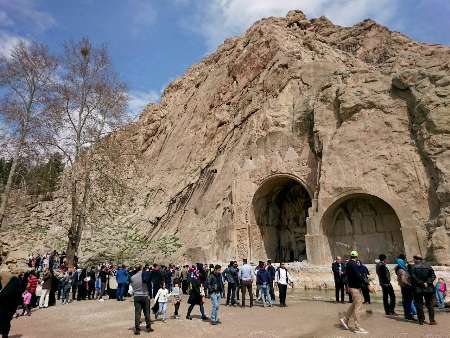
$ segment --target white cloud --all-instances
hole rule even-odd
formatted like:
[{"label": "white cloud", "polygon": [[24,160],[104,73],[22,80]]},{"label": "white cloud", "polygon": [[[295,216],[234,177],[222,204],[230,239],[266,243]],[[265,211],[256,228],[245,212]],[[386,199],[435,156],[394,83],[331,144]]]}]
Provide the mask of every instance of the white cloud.
[{"label": "white cloud", "polygon": [[132,25],[130,27],[132,34],[136,35],[143,32],[147,32],[147,28],[151,25],[154,24],[157,18],[157,12],[154,5],[151,1],[143,0],[132,0],[128,2],[128,6],[132,9],[131,13],[131,21]]},{"label": "white cloud", "polygon": [[5,11],[0,11],[0,26],[2,26],[4,27],[13,25],[14,22],[13,21],[7,14]]},{"label": "white cloud", "polygon": [[160,92],[158,92],[153,90],[145,91],[133,90],[129,92],[129,102],[128,104],[130,111],[136,118],[146,105],[150,103],[155,103],[159,101],[160,97]]},{"label": "white cloud", "polygon": [[12,50],[18,43],[22,41],[26,44],[29,44],[29,40],[25,39],[25,38],[9,34],[10,33],[1,32],[0,30],[0,56],[4,57],[9,58]]},{"label": "white cloud", "polygon": [[10,23],[14,23],[16,25],[27,25],[28,27],[32,26],[36,30],[41,32],[46,30],[55,25],[56,23],[55,19],[48,13],[40,10],[36,8],[36,1],[30,0],[0,0],[0,8],[2,9],[2,13],[7,17]]},{"label": "white cloud", "polygon": [[350,25],[370,17],[384,24],[395,12],[397,0],[274,0],[204,0],[200,9],[200,15],[196,18],[192,18],[193,22],[189,24],[192,29],[204,37],[207,46],[210,50],[214,49],[228,37],[241,34],[256,21],[264,17],[273,16],[285,16],[289,10],[300,9],[309,17],[317,17],[324,15],[336,24],[345,25]]}]

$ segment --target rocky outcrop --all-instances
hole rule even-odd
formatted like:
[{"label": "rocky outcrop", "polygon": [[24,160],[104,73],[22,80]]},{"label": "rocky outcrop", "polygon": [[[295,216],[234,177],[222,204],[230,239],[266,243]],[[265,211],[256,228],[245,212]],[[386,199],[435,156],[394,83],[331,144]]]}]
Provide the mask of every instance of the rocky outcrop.
[{"label": "rocky outcrop", "polygon": [[[367,193],[382,199],[392,207],[398,217],[407,253],[420,252],[439,264],[450,264],[449,156],[450,138],[450,47],[419,43],[368,20],[351,27],[336,26],[325,18],[309,19],[300,11],[290,11],[286,18],[269,18],[258,21],[241,37],[226,40],[217,51],[189,69],[184,76],[174,81],[165,89],[160,103],[147,105],[137,122],[113,136],[120,140],[122,159],[99,178],[91,215],[84,235],[80,254],[83,260],[108,259],[120,261],[164,259],[221,261],[247,256],[255,260],[265,256],[263,236],[252,204],[259,187],[276,174],[301,181],[313,200],[308,211],[306,242],[309,261],[324,262],[330,257],[330,225],[336,223],[335,204],[343,195]],[[33,203],[17,201],[1,234],[10,245],[26,252],[54,248],[63,249],[68,218],[68,201],[63,189],[52,200]],[[382,242],[388,231],[375,231],[366,247]],[[342,222],[354,224],[352,217],[368,218],[363,215],[343,218]],[[358,237],[366,231],[359,229]]]}]

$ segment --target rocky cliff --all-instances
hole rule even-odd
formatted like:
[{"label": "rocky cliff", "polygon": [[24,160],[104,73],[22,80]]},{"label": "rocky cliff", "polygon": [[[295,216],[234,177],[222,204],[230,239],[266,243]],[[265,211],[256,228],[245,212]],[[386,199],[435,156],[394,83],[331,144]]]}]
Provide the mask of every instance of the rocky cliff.
[{"label": "rocky cliff", "polygon": [[[284,18],[269,18],[258,21],[241,37],[226,40],[217,51],[189,69],[184,76],[174,81],[165,89],[160,103],[147,105],[138,121],[112,136],[120,140],[121,159],[111,159],[109,174],[100,175],[96,205],[84,233],[80,254],[83,260],[104,258],[118,260],[144,259],[225,260],[249,255],[256,260],[263,247],[260,230],[251,228],[253,195],[266,178],[278,174],[292,175],[301,179],[313,199],[309,211],[307,236],[312,236],[309,248],[314,248],[314,234],[326,233],[322,224],[328,208],[338,196],[350,191],[364,191],[381,198],[393,207],[401,223],[406,250],[412,246],[437,264],[450,264],[450,47],[420,43],[368,20],[351,27],[336,26],[325,18],[307,19],[301,11],[292,11]],[[8,244],[11,258],[33,251],[64,247],[65,227],[69,220],[67,197],[62,189],[49,201],[36,201],[20,198],[12,202],[12,211],[1,234],[2,240]]]}]

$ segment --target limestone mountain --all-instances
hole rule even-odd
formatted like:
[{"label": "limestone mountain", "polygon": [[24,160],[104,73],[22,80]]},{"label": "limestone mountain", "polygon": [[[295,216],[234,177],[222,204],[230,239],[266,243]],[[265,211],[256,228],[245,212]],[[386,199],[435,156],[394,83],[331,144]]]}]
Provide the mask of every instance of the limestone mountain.
[{"label": "limestone mountain", "polygon": [[[440,264],[450,264],[450,47],[420,43],[368,20],[351,27],[336,26],[325,18],[307,19],[301,11],[292,11],[284,18],[266,18],[257,22],[241,37],[228,39],[214,52],[166,87],[159,104],[148,104],[138,121],[110,137],[120,140],[120,158],[112,158],[99,177],[96,198],[79,253],[83,260],[109,259],[130,261],[134,260],[223,261],[248,257],[254,261],[266,258],[289,261],[306,259],[313,264],[328,264],[332,255],[345,254],[351,249],[359,250],[364,260],[370,263],[381,251],[392,257],[404,251],[409,256],[419,253]],[[62,188],[51,201],[16,200],[1,236],[12,258],[34,251],[64,247],[69,202]]]}]

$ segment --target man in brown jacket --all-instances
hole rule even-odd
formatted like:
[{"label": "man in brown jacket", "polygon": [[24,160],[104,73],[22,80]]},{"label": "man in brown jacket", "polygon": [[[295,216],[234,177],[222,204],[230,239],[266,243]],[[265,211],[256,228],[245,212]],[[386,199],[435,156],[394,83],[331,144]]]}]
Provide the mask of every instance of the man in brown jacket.
[{"label": "man in brown jacket", "polygon": [[48,269],[50,268],[45,268],[43,278],[42,291],[40,297],[39,304],[39,308],[46,308],[48,307],[49,299],[50,292],[52,284],[52,272]]}]

